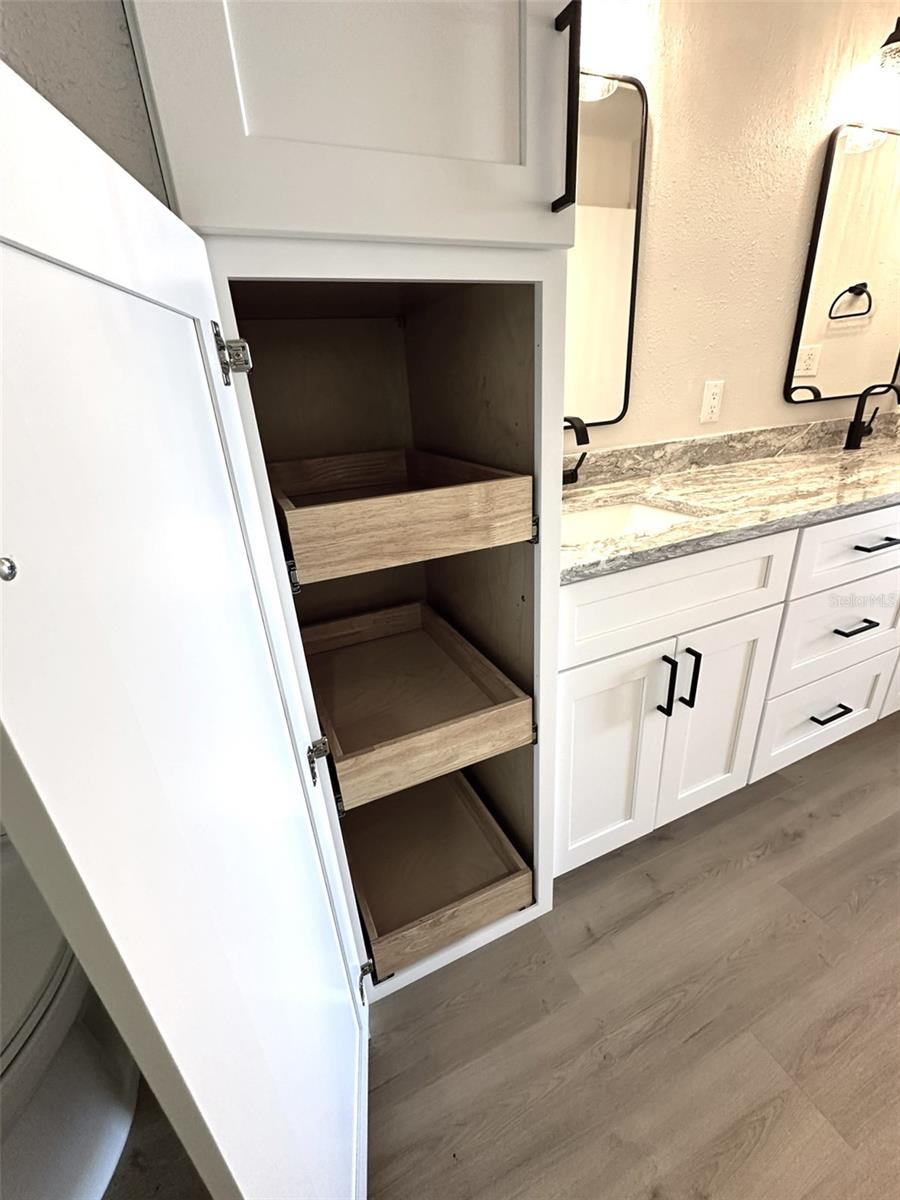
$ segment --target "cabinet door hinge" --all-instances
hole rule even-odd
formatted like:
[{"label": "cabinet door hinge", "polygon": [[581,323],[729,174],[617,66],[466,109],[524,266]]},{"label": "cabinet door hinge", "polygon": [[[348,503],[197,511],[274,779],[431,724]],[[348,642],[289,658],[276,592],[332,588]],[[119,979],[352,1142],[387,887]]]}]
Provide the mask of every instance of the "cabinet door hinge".
[{"label": "cabinet door hinge", "polygon": [[307,757],[313,784],[315,785],[318,780],[318,774],[316,764],[316,760],[327,756],[329,752],[328,738],[324,735],[313,741],[307,750]]},{"label": "cabinet door hinge", "polygon": [[294,558],[286,559],[286,566],[292,593],[297,595],[301,590],[301,586],[296,565]]},{"label": "cabinet door hinge", "polygon": [[532,536],[530,540],[531,544],[537,544],[539,541],[539,517],[535,514],[532,519]]},{"label": "cabinet door hinge", "polygon": [[252,368],[252,360],[249,345],[245,339],[224,339],[217,321],[212,321],[211,326],[225,386],[231,386],[231,373],[248,373]]},{"label": "cabinet door hinge", "polygon": [[361,1000],[365,1005],[365,996],[364,981],[367,976],[374,980],[374,964],[372,960],[368,960],[360,965],[358,984]]}]

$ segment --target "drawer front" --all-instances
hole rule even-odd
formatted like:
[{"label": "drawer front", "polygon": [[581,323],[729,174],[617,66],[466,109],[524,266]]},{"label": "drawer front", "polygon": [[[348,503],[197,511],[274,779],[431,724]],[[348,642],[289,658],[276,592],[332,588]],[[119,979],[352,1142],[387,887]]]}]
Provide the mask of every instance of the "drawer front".
[{"label": "drawer front", "polygon": [[779,695],[878,655],[896,649],[900,643],[900,567],[791,601],[788,605],[777,652],[770,694]]},{"label": "drawer front", "polygon": [[793,530],[562,587],[560,609],[560,670],[566,669],[683,632],[782,602],[785,596],[796,539]]},{"label": "drawer front", "polygon": [[797,558],[790,589],[791,597],[806,595],[877,573],[900,563],[900,506],[895,505],[883,509],[814,526],[801,531]]},{"label": "drawer front", "polygon": [[881,712],[897,653],[891,652],[866,661],[768,701],[765,707],[750,782],[755,781],[875,721]]}]

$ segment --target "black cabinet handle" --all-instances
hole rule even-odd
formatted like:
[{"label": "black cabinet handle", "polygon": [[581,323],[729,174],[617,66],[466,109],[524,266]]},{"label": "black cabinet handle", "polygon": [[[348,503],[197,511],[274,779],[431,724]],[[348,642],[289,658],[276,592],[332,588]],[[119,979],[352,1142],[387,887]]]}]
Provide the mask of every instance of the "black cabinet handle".
[{"label": "black cabinet handle", "polygon": [[581,0],[571,0],[555,19],[555,29],[559,32],[569,29],[565,171],[565,189],[562,195],[551,203],[551,210],[556,213],[574,204],[576,200],[579,110],[580,92]]},{"label": "black cabinet handle", "polygon": [[855,545],[854,550],[862,552],[871,553],[890,548],[894,546],[900,545],[900,538],[890,536],[886,536],[883,541],[872,546]]},{"label": "black cabinet handle", "polygon": [[836,628],[832,631],[837,635],[846,638],[851,638],[868,631],[880,627],[880,623],[870,618],[863,618],[861,624],[854,629],[848,631]]},{"label": "black cabinet handle", "polygon": [[675,694],[677,683],[678,664],[676,659],[668,655],[662,655],[662,661],[668,665],[670,669],[668,685],[667,698],[665,704],[659,704],[655,707],[666,717],[672,717],[674,710]]},{"label": "black cabinet handle", "polygon": [[819,726],[826,726],[843,717],[853,712],[853,708],[841,702],[838,706],[838,711],[829,717],[822,719],[815,716],[810,716],[810,720]]},{"label": "black cabinet handle", "polygon": [[702,653],[692,648],[687,647],[685,653],[693,657],[693,670],[690,684],[688,697],[679,696],[679,701],[693,710],[696,700],[702,660]]}]

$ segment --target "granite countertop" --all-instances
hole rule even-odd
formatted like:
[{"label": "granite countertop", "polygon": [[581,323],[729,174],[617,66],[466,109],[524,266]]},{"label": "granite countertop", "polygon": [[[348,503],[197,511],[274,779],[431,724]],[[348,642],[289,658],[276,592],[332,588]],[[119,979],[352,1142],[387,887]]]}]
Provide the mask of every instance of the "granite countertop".
[{"label": "granite countertop", "polygon": [[[698,466],[563,489],[561,584],[568,584],[649,563],[900,503],[900,442],[892,438],[885,444],[872,444],[854,452],[829,447],[713,465]],[[566,531],[566,516],[613,504],[654,505],[688,515],[688,519],[663,531],[626,533],[585,543]]]}]

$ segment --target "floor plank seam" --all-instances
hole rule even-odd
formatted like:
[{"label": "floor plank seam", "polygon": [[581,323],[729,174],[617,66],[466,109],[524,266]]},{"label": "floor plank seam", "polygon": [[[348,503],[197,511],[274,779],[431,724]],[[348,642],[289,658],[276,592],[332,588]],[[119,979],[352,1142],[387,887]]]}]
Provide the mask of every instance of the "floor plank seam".
[{"label": "floor plank seam", "polygon": [[752,1024],[746,1031],[760,1048],[777,1067],[789,1082],[792,1088],[798,1090],[821,1117],[828,1126],[837,1136],[854,1158],[858,1153],[858,1149],[852,1145],[824,1112],[807,1090],[783,1065],[756,1033],[755,1029]]}]

